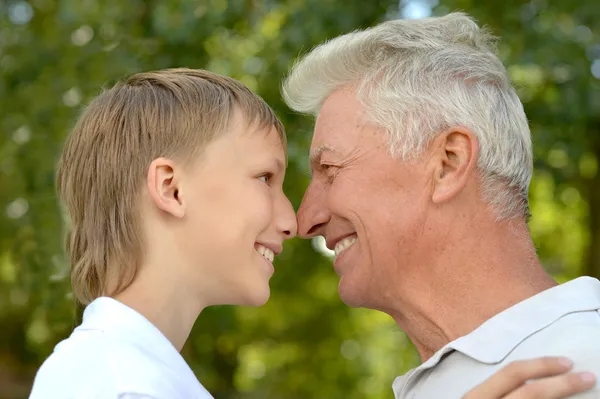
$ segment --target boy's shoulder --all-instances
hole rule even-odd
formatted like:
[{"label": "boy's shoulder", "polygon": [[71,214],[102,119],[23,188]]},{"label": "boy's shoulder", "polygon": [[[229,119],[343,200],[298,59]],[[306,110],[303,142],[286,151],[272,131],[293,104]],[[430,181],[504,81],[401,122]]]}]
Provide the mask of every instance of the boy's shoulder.
[{"label": "boy's shoulder", "polygon": [[129,397],[154,398],[181,397],[181,390],[177,375],[170,375],[168,366],[162,363],[148,352],[134,345],[116,339],[99,331],[76,331],[70,337],[56,345],[54,351],[38,370],[34,382],[30,399],[45,398],[49,399],[69,397],[78,398],[118,398],[125,394],[135,394]]}]

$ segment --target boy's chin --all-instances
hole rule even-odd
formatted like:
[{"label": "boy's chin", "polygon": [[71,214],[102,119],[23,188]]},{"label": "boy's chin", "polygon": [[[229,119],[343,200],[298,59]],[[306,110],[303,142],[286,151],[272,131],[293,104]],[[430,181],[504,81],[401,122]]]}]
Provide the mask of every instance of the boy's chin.
[{"label": "boy's chin", "polygon": [[268,282],[261,284],[256,284],[253,286],[245,286],[245,292],[241,295],[240,295],[236,304],[236,305],[254,307],[260,307],[266,304],[270,297],[270,288]]},{"label": "boy's chin", "polygon": [[214,299],[209,306],[222,305],[256,307],[260,307],[266,304],[270,297],[270,289],[268,281],[262,282],[252,282],[248,279],[240,284],[232,284],[227,287],[222,286],[219,291],[221,292],[221,296]]}]

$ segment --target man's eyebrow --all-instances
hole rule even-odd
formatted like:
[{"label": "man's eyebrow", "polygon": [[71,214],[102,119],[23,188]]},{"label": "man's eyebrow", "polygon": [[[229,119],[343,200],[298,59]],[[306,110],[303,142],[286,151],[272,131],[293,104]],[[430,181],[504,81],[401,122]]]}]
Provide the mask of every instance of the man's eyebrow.
[{"label": "man's eyebrow", "polygon": [[309,159],[310,163],[310,165],[314,167],[319,165],[323,153],[327,151],[329,151],[336,152],[335,148],[329,145],[320,145],[311,151]]}]

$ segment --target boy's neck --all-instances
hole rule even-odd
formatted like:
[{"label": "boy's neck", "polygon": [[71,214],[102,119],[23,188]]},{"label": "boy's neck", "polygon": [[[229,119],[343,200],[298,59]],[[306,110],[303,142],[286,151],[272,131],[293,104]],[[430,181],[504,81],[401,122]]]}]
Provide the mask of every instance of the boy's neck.
[{"label": "boy's neck", "polygon": [[137,275],[132,284],[120,293],[114,296],[115,299],[138,312],[146,318],[159,329],[178,351],[182,349],[189,336],[194,323],[204,307],[193,300],[194,295],[186,291],[185,287],[174,281],[165,281],[164,276],[152,276],[151,271],[147,269]]}]

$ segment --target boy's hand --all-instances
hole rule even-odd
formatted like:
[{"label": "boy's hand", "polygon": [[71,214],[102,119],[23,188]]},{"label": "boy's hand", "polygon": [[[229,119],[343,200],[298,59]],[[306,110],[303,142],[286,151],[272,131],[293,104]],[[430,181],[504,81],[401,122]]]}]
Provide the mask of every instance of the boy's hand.
[{"label": "boy's hand", "polygon": [[573,366],[570,360],[558,357],[545,357],[528,360],[518,361],[509,364],[497,372],[488,379],[467,393],[463,399],[553,399],[566,398],[577,393],[587,391],[595,385],[595,376],[590,373],[567,373]]}]

